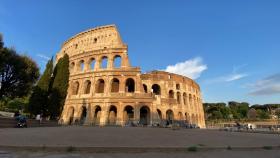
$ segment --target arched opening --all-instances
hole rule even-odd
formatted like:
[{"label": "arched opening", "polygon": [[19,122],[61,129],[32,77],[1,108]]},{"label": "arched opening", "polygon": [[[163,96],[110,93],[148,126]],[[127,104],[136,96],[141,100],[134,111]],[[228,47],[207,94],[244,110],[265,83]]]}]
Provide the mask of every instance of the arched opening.
[{"label": "arched opening", "polygon": [[150,111],[149,107],[145,106],[144,106],[140,108],[140,124],[145,125],[149,125],[150,123]]},{"label": "arched opening", "polygon": [[185,123],[190,124],[190,117],[188,113],[185,113]]},{"label": "arched opening", "polygon": [[101,59],[101,68],[103,69],[107,68],[108,58],[105,56],[104,55]]},{"label": "arched opening", "polygon": [[89,94],[90,93],[91,85],[91,81],[87,80],[85,83],[84,92],[84,94]]},{"label": "arched opening", "polygon": [[153,93],[157,95],[161,95],[161,89],[159,85],[157,84],[153,84],[152,87]]},{"label": "arched opening", "polygon": [[192,107],[193,106],[192,103],[192,96],[193,95],[189,94],[189,106]]},{"label": "arched opening", "polygon": [[86,106],[85,108],[83,105],[81,114],[80,119],[80,124],[83,125],[85,123],[87,115],[87,111]]},{"label": "arched opening", "polygon": [[94,125],[99,125],[100,123],[101,109],[101,107],[100,106],[96,106],[94,111],[93,124]]},{"label": "arched opening", "polygon": [[70,65],[70,72],[74,72],[75,68],[75,63],[73,61]]},{"label": "arched opening", "polygon": [[162,121],[162,113],[158,108],[157,110],[158,118],[158,122],[161,123]]},{"label": "arched opening", "polygon": [[177,92],[177,103],[180,104],[181,104],[181,96],[180,92]]},{"label": "arched opening", "polygon": [[180,84],[176,84],[176,90],[180,90]]},{"label": "arched opening", "polygon": [[119,80],[117,78],[113,78],[112,80],[111,87],[111,92],[114,93],[119,92]]},{"label": "arched opening", "polygon": [[95,66],[95,59],[93,58],[91,58],[89,63],[90,65],[90,69],[93,70],[94,70]]},{"label": "arched opening", "polygon": [[167,125],[172,124],[174,120],[174,114],[172,110],[167,110],[166,113],[166,121]]},{"label": "arched opening", "polygon": [[187,95],[184,91],[183,96],[183,104],[186,105],[187,105]]},{"label": "arched opening", "polygon": [[73,95],[77,95],[79,90],[79,82],[78,81],[74,82],[74,83],[72,87],[72,93]]},{"label": "arched opening", "polygon": [[105,85],[105,83],[103,79],[99,79],[96,83],[96,93],[104,93]]},{"label": "arched opening", "polygon": [[117,115],[117,108],[116,107],[112,105],[109,110],[108,119],[108,124],[111,125],[116,125]]},{"label": "arched opening", "polygon": [[114,63],[113,61],[114,65],[114,68],[120,68],[121,66],[121,56],[120,55],[116,55],[115,57],[114,55]]},{"label": "arched opening", "polygon": [[169,98],[174,98],[174,94],[173,90],[170,90],[169,93]]},{"label": "arched opening", "polygon": [[71,106],[68,110],[68,114],[69,124],[68,122],[69,125],[73,124],[74,118],[74,108],[72,107]]},{"label": "arched opening", "polygon": [[124,119],[123,119],[126,125],[129,125],[133,123],[134,119],[134,110],[132,106],[128,105],[124,108],[124,114],[123,112],[124,116],[123,115]]},{"label": "arched opening", "polygon": [[126,92],[127,92],[131,93],[135,91],[135,83],[133,79],[132,78],[128,78],[126,81]]},{"label": "arched opening", "polygon": [[191,119],[192,124],[196,124],[196,120],[194,119],[196,119],[194,114],[192,114]]},{"label": "arched opening", "polygon": [[145,93],[148,93],[147,85],[143,84],[143,88]]},{"label": "arched opening", "polygon": [[84,71],[84,66],[85,68],[84,64],[84,60],[81,60],[79,64],[80,64],[80,71]]},{"label": "arched opening", "polygon": [[182,112],[179,112],[178,115],[179,121],[180,121],[184,120]]}]

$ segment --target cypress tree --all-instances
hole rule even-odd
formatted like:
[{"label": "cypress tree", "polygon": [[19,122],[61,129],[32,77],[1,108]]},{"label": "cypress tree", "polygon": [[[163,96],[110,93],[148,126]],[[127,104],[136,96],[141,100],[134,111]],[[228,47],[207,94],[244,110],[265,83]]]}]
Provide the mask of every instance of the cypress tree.
[{"label": "cypress tree", "polygon": [[46,68],[43,74],[37,84],[38,87],[45,91],[49,92],[50,85],[53,71],[53,58],[50,60],[49,60],[46,66]]},{"label": "cypress tree", "polygon": [[29,110],[31,114],[35,115],[41,113],[43,113],[44,116],[46,116],[48,112],[48,107],[47,102],[48,104],[48,98],[50,89],[50,85],[52,77],[53,69],[53,59],[50,59],[46,65],[46,68],[44,72],[37,83],[37,84],[34,88],[29,100]]},{"label": "cypress tree", "polygon": [[58,62],[55,67],[53,75],[53,80],[50,97],[49,104],[49,110],[51,118],[51,119],[55,119],[59,116],[62,111],[63,106],[67,95],[68,84],[69,76],[69,57],[66,53],[63,57],[64,58],[59,59]]}]

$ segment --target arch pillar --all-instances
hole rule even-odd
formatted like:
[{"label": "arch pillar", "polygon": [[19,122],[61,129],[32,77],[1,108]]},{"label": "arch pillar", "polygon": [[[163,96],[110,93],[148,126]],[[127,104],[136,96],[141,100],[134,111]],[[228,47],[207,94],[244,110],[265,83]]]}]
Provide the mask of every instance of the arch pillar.
[{"label": "arch pillar", "polygon": [[127,52],[125,51],[122,56],[121,67],[123,68],[130,67],[130,65]]},{"label": "arch pillar", "polygon": [[114,59],[112,55],[108,57],[108,61],[107,66],[108,69],[113,69]]},{"label": "arch pillar", "polygon": [[134,123],[136,123],[136,124],[140,122],[140,105],[139,107],[138,103],[137,101],[134,107]]},{"label": "arch pillar", "polygon": [[116,125],[120,125],[123,126],[124,124],[124,119],[123,114],[124,116],[123,110],[124,112],[124,107],[122,102],[119,102],[117,106],[116,105],[117,109],[117,116]]},{"label": "arch pillar", "polygon": [[101,110],[100,122],[100,126],[105,126],[108,121],[108,113],[109,115],[108,103],[107,103],[102,106],[100,107],[102,107]]},{"label": "arch pillar", "polygon": [[100,69],[101,65],[101,58],[97,58],[95,63],[94,70],[95,71]]}]

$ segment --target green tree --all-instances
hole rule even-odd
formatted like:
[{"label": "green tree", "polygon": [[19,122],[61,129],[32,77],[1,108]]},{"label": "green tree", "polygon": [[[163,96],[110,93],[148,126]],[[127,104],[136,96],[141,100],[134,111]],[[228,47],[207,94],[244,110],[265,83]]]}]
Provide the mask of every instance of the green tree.
[{"label": "green tree", "polygon": [[30,95],[29,105],[28,109],[31,114],[35,115],[42,112],[45,117],[48,113],[47,114],[48,108],[48,100],[50,88],[50,84],[52,79],[53,67],[53,59],[51,59],[51,61],[50,59],[46,65],[46,68],[44,72],[37,83],[37,84],[33,89],[31,96]]},{"label": "green tree", "polygon": [[261,119],[269,119],[270,117],[268,112],[264,110],[258,109],[257,112],[257,117]]},{"label": "green tree", "polygon": [[229,106],[232,114],[235,119],[239,119],[246,118],[247,116],[247,115],[249,108],[249,103],[244,102],[240,103],[238,102],[232,101],[228,103]]},{"label": "green tree", "polygon": [[53,75],[54,79],[53,80],[52,87],[50,95],[49,106],[49,113],[52,119],[56,119],[60,114],[62,110],[65,100],[67,94],[69,75],[69,58],[67,54],[66,54],[63,56],[64,57],[59,59],[55,67]]},{"label": "green tree", "polygon": [[30,58],[26,56],[22,55],[18,55],[16,51],[13,49],[4,47],[0,49],[0,100],[4,97],[13,98],[26,96],[30,91],[33,85],[37,80],[39,76],[39,69],[36,63]]},{"label": "green tree", "polygon": [[224,103],[204,103],[204,108],[206,115],[208,119],[229,119],[231,114],[230,111],[229,107]]},{"label": "green tree", "polygon": [[3,38],[2,34],[0,32],[0,51],[2,49],[4,45]]}]

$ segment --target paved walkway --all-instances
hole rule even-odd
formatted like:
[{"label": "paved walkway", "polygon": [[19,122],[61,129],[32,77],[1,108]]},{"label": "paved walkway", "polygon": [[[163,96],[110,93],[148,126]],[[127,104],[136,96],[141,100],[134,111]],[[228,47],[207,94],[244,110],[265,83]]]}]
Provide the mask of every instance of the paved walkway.
[{"label": "paved walkway", "polygon": [[118,127],[105,127],[101,128],[97,127],[90,127],[73,126],[69,127],[50,127],[28,128],[20,129],[14,128],[0,129],[0,146],[17,146],[24,147],[31,146],[67,147],[71,146],[78,147],[167,147],[187,147],[196,145],[197,146],[213,148],[214,147],[225,147],[229,146],[234,147],[252,147],[275,146],[280,146],[280,136],[273,134],[243,133],[208,130],[190,129],[173,130],[166,128],[156,128]]}]

